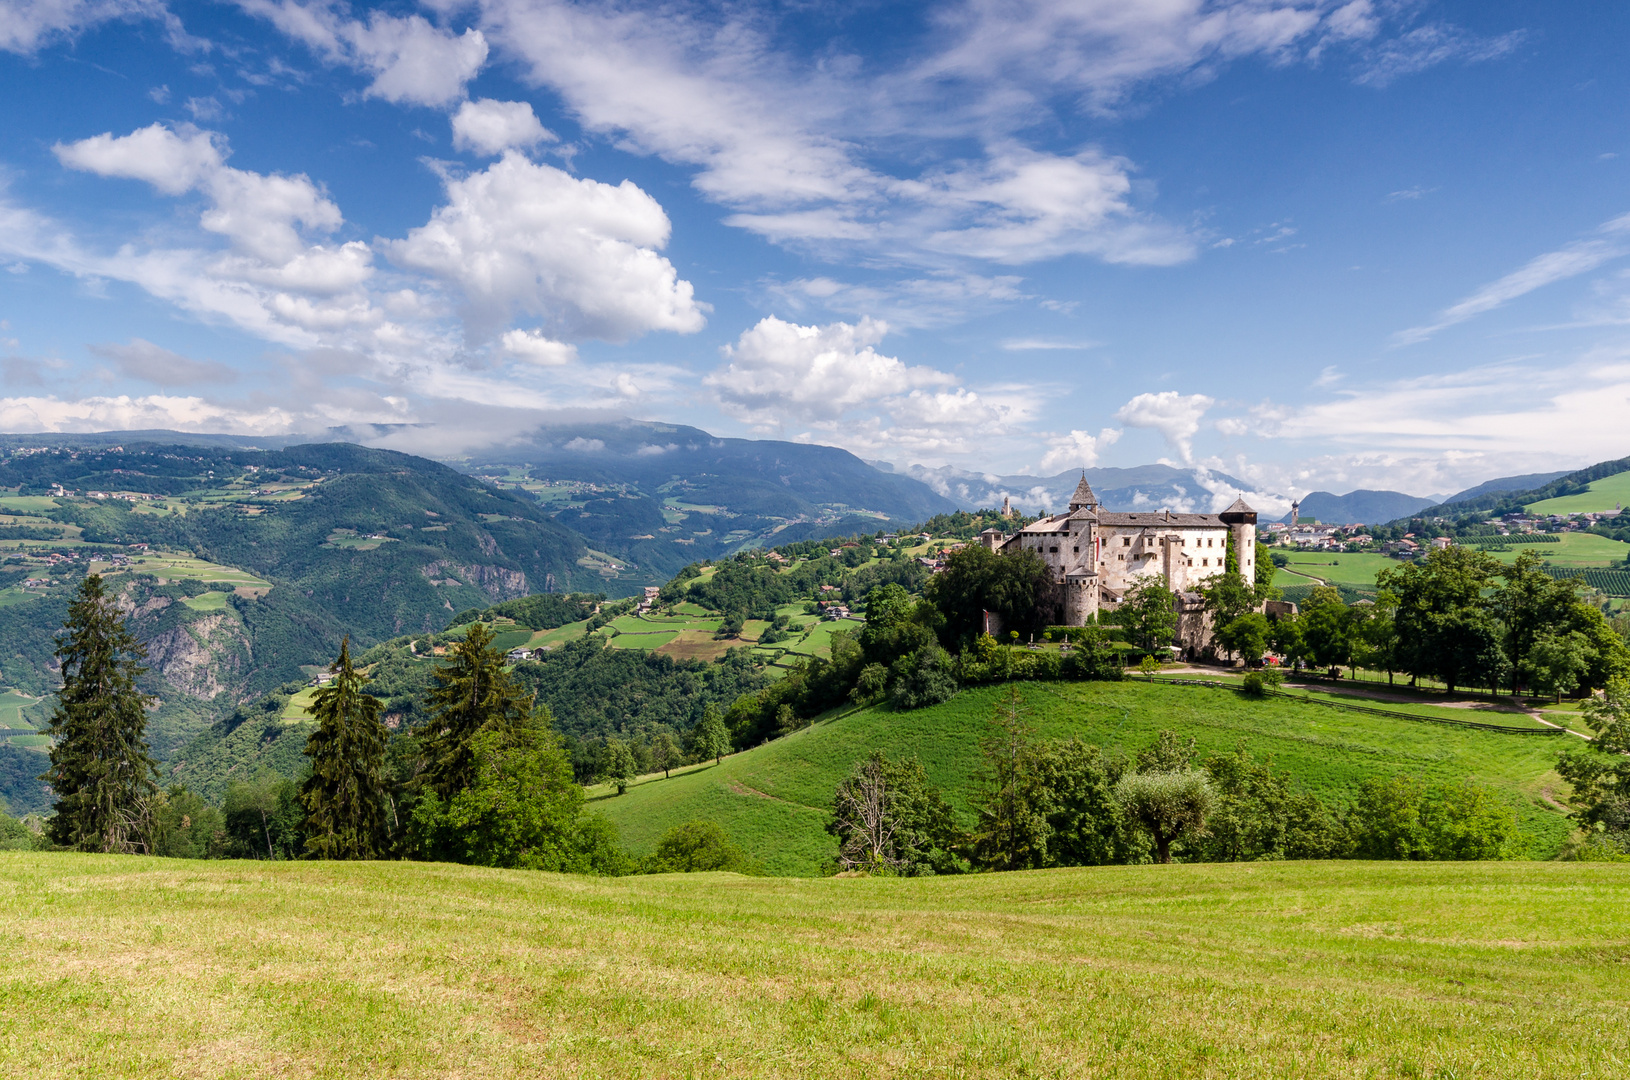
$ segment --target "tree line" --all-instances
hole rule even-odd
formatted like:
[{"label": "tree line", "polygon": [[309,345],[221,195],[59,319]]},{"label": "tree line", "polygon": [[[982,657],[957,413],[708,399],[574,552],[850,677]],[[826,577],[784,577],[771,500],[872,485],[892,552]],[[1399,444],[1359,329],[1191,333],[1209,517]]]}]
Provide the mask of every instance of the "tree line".
[{"label": "tree line", "polygon": [[[367,691],[370,680],[355,665],[347,639],[310,708],[316,723],[303,750],[309,766],[301,781],[266,776],[231,786],[219,810],[179,785],[163,791],[147,745],[145,700],[137,686],[145,654],[98,575],[87,576],[70,606],[57,652],[63,680],[47,730],[53,741],[46,779],[57,800],[37,842],[7,819],[0,840],[10,846],[37,844],[73,850],[203,857],[355,859],[408,858],[575,872],[622,873],[668,869],[753,868],[753,863],[706,825],[689,823],[666,838],[655,855],[641,862],[623,852],[610,822],[585,810],[585,795],[547,709],[515,679],[484,624],[475,624],[432,673],[423,728],[393,739],[383,720],[385,701]],[[716,707],[692,729],[683,754],[717,759],[730,748]],[[614,748],[606,775],[622,788],[632,774],[632,757]]]},{"label": "tree line", "polygon": [[1349,804],[1335,807],[1296,787],[1288,777],[1244,750],[1200,757],[1192,739],[1185,741],[1168,730],[1133,756],[1106,750],[1077,739],[1040,740],[1016,690],[998,705],[981,749],[971,827],[964,828],[914,756],[892,761],[878,751],[861,760],[835,789],[828,829],[838,842],[837,868],[903,876],[1172,861],[1220,862],[1271,859],[1491,859],[1519,857],[1526,849],[1513,811],[1493,791],[1470,780],[1428,783],[1407,775],[1367,778]]}]

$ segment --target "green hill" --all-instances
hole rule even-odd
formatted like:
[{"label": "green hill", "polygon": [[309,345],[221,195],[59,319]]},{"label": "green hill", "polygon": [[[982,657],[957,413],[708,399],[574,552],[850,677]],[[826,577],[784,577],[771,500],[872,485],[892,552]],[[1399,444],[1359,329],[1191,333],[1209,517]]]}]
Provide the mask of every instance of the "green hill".
[{"label": "green hill", "polygon": [[1629,1052],[1622,1016],[1630,991],[1630,878],[1619,865],[1569,863],[1282,863],[1121,867],[921,879],[753,879],[721,874],[598,879],[431,864],[183,862],[135,857],[0,853],[0,989],[8,1076],[769,1077],[1372,1077],[1622,1077]]},{"label": "green hill", "polygon": [[[1476,779],[1497,788],[1517,811],[1533,857],[1550,857],[1564,841],[1572,826],[1545,796],[1559,797],[1567,788],[1553,771],[1560,739],[1463,729],[1414,720],[1353,713],[1295,701],[1245,699],[1228,690],[1130,681],[1121,683],[1018,684],[1035,721],[1045,737],[1075,736],[1107,748],[1134,752],[1151,743],[1164,727],[1195,738],[1201,751],[1227,753],[1242,745],[1259,757],[1273,755],[1275,767],[1327,801],[1344,802],[1367,776],[1410,772],[1428,780]],[[931,779],[971,824],[968,802],[979,761],[978,742],[1005,686],[967,690],[943,705],[900,714],[880,706],[842,715],[713,764],[638,783],[620,798],[599,790],[593,805],[616,823],[633,852],[648,853],[665,830],[686,820],[716,820],[773,874],[817,875],[836,848],[824,831],[832,791],[854,761],[876,747],[892,755],[917,754]]]},{"label": "green hill", "polygon": [[1630,503],[1630,472],[1623,472],[1590,482],[1585,491],[1577,494],[1564,495],[1531,503],[1526,507],[1531,513],[1556,514],[1588,512],[1613,512]]}]

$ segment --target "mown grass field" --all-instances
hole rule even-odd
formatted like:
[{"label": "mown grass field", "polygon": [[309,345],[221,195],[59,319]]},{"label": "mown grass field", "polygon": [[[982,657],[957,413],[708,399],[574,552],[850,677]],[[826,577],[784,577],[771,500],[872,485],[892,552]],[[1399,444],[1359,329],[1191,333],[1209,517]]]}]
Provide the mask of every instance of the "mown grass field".
[{"label": "mown grass field", "polygon": [[1630,505],[1630,471],[1592,482],[1585,493],[1550,499],[1530,504],[1525,508],[1530,512],[1545,514],[1560,514],[1572,512],[1612,512],[1616,506]]},{"label": "mown grass field", "polygon": [[[1407,773],[1432,781],[1472,777],[1497,789],[1517,813],[1533,857],[1547,858],[1560,848],[1572,826],[1548,798],[1561,802],[1569,790],[1553,769],[1565,738],[1506,734],[1344,711],[1296,701],[1247,699],[1229,691],[1137,681],[1118,683],[1017,683],[1041,735],[1059,739],[1078,734],[1087,742],[1131,754],[1153,742],[1165,727],[1195,738],[1201,753],[1227,753],[1242,745],[1324,799],[1341,805],[1367,776]],[[981,738],[1005,686],[968,690],[940,706],[900,714],[879,706],[853,711],[704,767],[638,782],[620,797],[603,788],[591,789],[591,807],[608,814],[631,850],[644,855],[673,826],[695,818],[716,820],[773,874],[818,875],[836,847],[824,830],[833,789],[854,763],[876,747],[893,756],[914,753],[969,826]],[[1524,720],[1458,710],[1456,718],[1523,725]]]},{"label": "mown grass field", "polygon": [[0,1049],[8,1075],[34,1077],[1125,1077],[1621,1077],[1630,1067],[1630,867],[1601,864],[1257,864],[1123,867],[926,879],[750,879],[720,874],[601,880],[428,864],[183,862],[132,857],[0,853]]}]

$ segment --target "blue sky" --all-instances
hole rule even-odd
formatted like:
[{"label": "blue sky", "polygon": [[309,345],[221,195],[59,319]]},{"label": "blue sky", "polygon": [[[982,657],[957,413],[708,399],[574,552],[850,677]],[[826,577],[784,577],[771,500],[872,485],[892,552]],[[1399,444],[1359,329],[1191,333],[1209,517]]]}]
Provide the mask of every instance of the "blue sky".
[{"label": "blue sky", "polygon": [[1012,473],[1165,460],[1243,476],[1266,494],[1371,486],[1434,494],[1507,473],[1571,467],[1625,454],[1630,400],[1630,130],[1625,124],[1630,15],[1621,5],[1379,0],[1103,0],[613,5],[532,0],[429,0],[365,6],[310,1],[5,0],[0,19],[0,428],[10,431],[159,427],[265,433],[406,424],[387,444],[447,455],[511,436],[565,410],[594,409],[742,434],[832,443],[874,460]]}]

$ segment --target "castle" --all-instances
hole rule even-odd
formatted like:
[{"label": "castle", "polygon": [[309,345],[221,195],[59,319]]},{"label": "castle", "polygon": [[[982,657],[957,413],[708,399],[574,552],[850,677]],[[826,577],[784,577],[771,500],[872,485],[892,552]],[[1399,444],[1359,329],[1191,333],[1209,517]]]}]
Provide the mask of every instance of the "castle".
[{"label": "castle", "polygon": [[1042,518],[1010,535],[991,528],[980,535],[980,542],[1003,555],[1033,550],[1048,566],[1052,587],[1042,598],[1044,621],[1052,625],[1083,626],[1102,608],[1113,609],[1138,580],[1153,574],[1164,575],[1166,585],[1178,598],[1177,644],[1190,652],[1202,651],[1210,644],[1210,631],[1199,592],[1225,571],[1228,538],[1232,532],[1242,577],[1249,583],[1255,576],[1256,512],[1240,498],[1219,514],[1190,514],[1167,511],[1109,512],[1100,508],[1084,473],[1065,513]]}]

